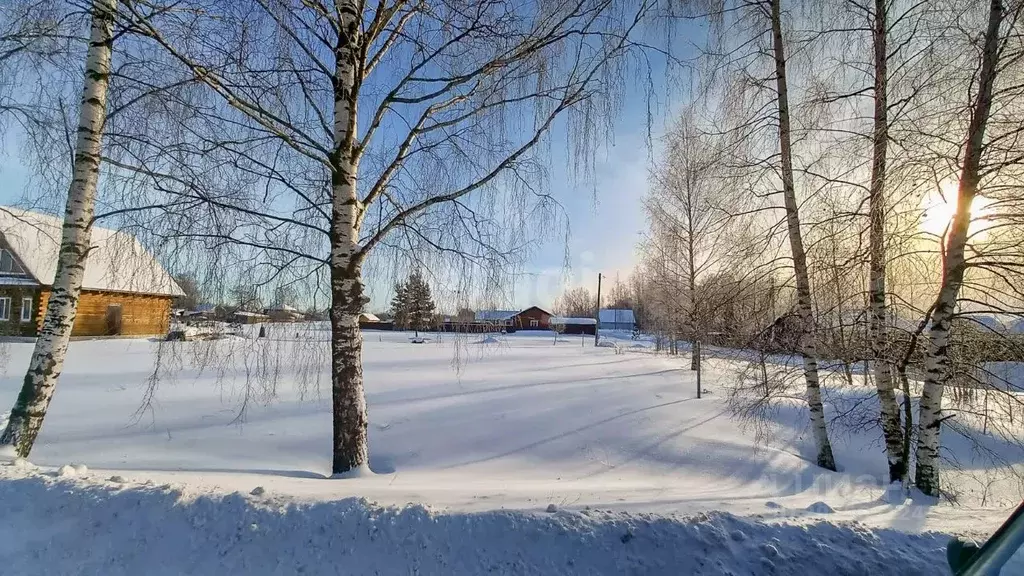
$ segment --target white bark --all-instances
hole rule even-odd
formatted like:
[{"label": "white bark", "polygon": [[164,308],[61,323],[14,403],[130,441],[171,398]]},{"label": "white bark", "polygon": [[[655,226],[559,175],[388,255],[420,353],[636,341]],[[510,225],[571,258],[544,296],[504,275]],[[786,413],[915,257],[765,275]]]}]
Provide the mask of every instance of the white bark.
[{"label": "white bark", "polygon": [[971,219],[971,205],[978,191],[986,125],[990,114],[999,53],[999,29],[1003,16],[1002,0],[991,0],[988,24],[984,39],[981,67],[975,99],[972,106],[958,187],[957,208],[945,241],[941,284],[935,305],[928,337],[929,341],[925,363],[925,377],[920,405],[918,442],[916,450],[917,465],[915,479],[916,486],[927,495],[938,496],[940,492],[939,467],[941,441],[942,399],[949,363],[949,329],[966,269],[965,251]]},{"label": "white bark", "polygon": [[332,295],[331,319],[332,339],[333,474],[341,474],[354,470],[365,469],[368,465],[367,429],[368,423],[361,360],[362,337],[357,321],[363,305],[363,286],[361,276],[362,257],[359,242],[360,203],[357,196],[356,179],[358,166],[353,144],[355,140],[357,111],[356,76],[359,57],[361,15],[357,5],[350,0],[340,0],[337,4],[340,26],[334,77],[334,145],[332,157],[332,217],[330,262]]},{"label": "white bark", "polygon": [[888,132],[888,91],[887,0],[876,0],[872,33],[874,60],[874,121],[872,139],[872,166],[869,203],[869,263],[870,339],[875,380],[880,407],[880,416],[887,456],[890,482],[902,481],[907,473],[907,464],[905,460],[899,408],[896,398],[888,353],[886,294],[885,211],[886,205],[885,185],[886,179]]},{"label": "white bark", "polygon": [[[367,466],[367,416],[363,388],[358,316],[364,302],[361,268],[368,254],[402,226],[432,248],[458,254],[470,244],[488,250],[478,231],[434,244],[431,231],[415,224],[418,217],[471,195],[503,189],[506,174],[520,174],[534,146],[546,138],[555,120],[598,92],[589,88],[601,80],[605,64],[632,49],[628,39],[650,6],[638,4],[635,17],[624,24],[603,15],[612,8],[608,3],[570,2],[544,18],[493,5],[441,6],[402,2],[369,6],[354,0],[295,4],[284,0],[259,1],[252,17],[278,30],[273,37],[302,62],[279,59],[280,65],[266,70],[260,40],[240,39],[222,54],[217,39],[195,36],[188,8],[163,14],[158,25],[130,2],[124,6],[138,21],[138,28],[182,64],[235,111],[254,123],[251,142],[277,141],[271,144],[315,178],[325,167],[330,179],[330,214],[318,194],[304,191],[306,179],[255,156],[263,146],[225,151],[242,159],[242,173],[264,179],[280,190],[278,198],[295,198],[301,209],[278,211],[268,202],[266,215],[251,208],[248,198],[219,203],[196,197],[215,213],[237,213],[282,230],[295,230],[301,244],[294,246],[285,232],[253,242],[232,231],[213,234],[220,242],[240,245],[270,255],[278,253],[321,267],[320,231],[329,237],[332,342],[333,472],[338,475]],[[484,134],[518,113],[535,120],[532,130],[495,140]],[[233,7],[222,14],[200,1],[202,20],[213,26],[248,26],[250,13],[238,20]],[[201,239],[211,237],[187,221],[173,235]],[[373,90],[360,92],[375,65],[387,62],[389,70],[372,79]],[[261,97],[284,83],[280,99],[268,107]],[[203,117],[217,123],[229,118],[216,107]],[[332,107],[321,107],[320,93],[329,82]],[[369,111],[365,125],[357,129],[357,103]],[[548,67],[534,64],[549,59],[565,74],[547,75]],[[428,176],[450,162],[453,178]],[[599,51],[591,51],[593,37],[603,37]],[[401,177],[402,194],[389,192]],[[581,50],[566,49],[566,42],[578,42]],[[457,222],[466,216],[437,214]],[[368,151],[371,161],[360,166],[361,156]],[[371,223],[363,230],[363,218],[369,213]],[[275,273],[291,267],[274,265]],[[232,118],[231,125],[249,131]]]},{"label": "white bark", "polygon": [[78,301],[91,241],[91,230],[99,171],[103,128],[105,121],[113,37],[113,23],[117,0],[93,0],[90,41],[87,52],[72,179],[68,194],[57,269],[41,330],[37,340],[24,381],[7,426],[0,438],[0,445],[13,445],[19,457],[27,457],[39,432],[62,369],[77,310]]},{"label": "white bark", "polygon": [[771,21],[776,78],[780,147],[781,171],[788,235],[792,254],[797,294],[797,310],[801,323],[801,349],[803,360],[807,399],[810,416],[811,427],[817,450],[817,465],[835,471],[836,465],[828,435],[819,382],[813,329],[814,319],[808,270],[800,225],[799,206],[797,201],[793,174],[786,64],[781,19],[781,0],[771,0]]}]

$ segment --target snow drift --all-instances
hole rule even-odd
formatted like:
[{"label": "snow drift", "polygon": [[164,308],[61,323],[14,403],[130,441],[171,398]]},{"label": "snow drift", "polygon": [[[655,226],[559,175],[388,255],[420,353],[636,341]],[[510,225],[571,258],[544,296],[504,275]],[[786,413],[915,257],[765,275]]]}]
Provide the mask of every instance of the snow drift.
[{"label": "snow drift", "polygon": [[[269,492],[194,495],[175,489],[92,479],[54,479],[34,473],[0,482],[0,564],[6,573],[28,576],[38,574],[152,574],[443,574],[447,575],[506,574],[837,574],[940,574],[945,568],[945,536],[933,533],[914,535],[888,530],[821,522],[807,525],[765,524],[718,512],[687,517],[584,510],[549,514],[499,511],[479,513],[438,513],[421,506],[383,507],[355,498],[313,503],[276,498]],[[343,494],[346,484],[339,482],[336,489]]]}]

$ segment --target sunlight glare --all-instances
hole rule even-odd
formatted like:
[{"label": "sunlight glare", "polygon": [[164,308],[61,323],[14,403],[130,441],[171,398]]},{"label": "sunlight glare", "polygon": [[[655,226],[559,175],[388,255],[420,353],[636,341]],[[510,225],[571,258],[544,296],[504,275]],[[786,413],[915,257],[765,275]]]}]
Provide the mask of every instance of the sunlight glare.
[{"label": "sunlight glare", "polygon": [[[931,236],[939,237],[944,235],[955,214],[957,203],[957,183],[954,179],[942,182],[940,189],[932,191],[922,199],[922,212],[920,222],[920,229]],[[972,220],[969,230],[973,241],[982,240],[987,236],[986,228],[991,224],[984,218],[989,214],[988,208],[991,203],[990,199],[980,195],[975,197],[972,203]]]}]

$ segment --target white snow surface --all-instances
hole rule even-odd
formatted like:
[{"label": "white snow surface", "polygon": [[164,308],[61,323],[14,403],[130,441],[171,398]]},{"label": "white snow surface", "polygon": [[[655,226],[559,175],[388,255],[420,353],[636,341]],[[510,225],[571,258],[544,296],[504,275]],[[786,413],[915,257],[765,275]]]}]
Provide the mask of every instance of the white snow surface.
[{"label": "white snow surface", "polygon": [[[926,505],[888,496],[877,432],[835,435],[834,446],[841,474],[817,469],[803,409],[779,410],[772,441],[766,447],[728,415],[723,394],[697,400],[687,357],[669,358],[641,349],[614,350],[552,340],[549,335],[508,334],[499,346],[470,346],[480,335],[436,335],[426,344],[409,344],[407,332],[380,332],[364,341],[364,371],[370,422],[370,470],[330,480],[330,386],[326,370],[327,332],[269,325],[268,338],[186,342],[107,340],[74,342],[30,464],[0,466],[0,572],[16,574],[481,574],[811,574],[943,574],[945,533],[987,537],[1020,499],[1018,494],[990,495],[984,509],[975,503]],[[0,407],[13,405],[32,344],[7,345],[7,366],[0,384]],[[708,360],[704,385],[722,387],[727,374]],[[57,477],[63,465],[71,465],[76,473]],[[155,371],[160,384],[150,390]]]},{"label": "white snow surface", "polygon": [[682,518],[597,510],[559,511],[549,514],[509,511],[439,513],[419,505],[384,507],[356,498],[301,503],[259,495],[191,493],[187,489],[28,477],[0,482],[0,564],[6,573],[26,576],[59,574],[148,575],[212,574],[279,575],[306,574],[554,575],[583,574],[636,574],[676,576],[682,574],[846,574],[905,575],[942,574],[945,538],[935,533],[912,535],[891,530],[820,523],[799,526],[765,524],[718,512]]}]

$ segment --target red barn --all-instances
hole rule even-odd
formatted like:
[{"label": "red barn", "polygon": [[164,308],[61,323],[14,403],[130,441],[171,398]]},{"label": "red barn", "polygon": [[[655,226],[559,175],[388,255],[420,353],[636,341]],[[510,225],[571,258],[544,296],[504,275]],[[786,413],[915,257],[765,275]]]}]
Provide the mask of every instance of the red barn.
[{"label": "red barn", "polygon": [[512,323],[516,328],[526,330],[550,330],[550,321],[552,314],[536,306],[532,306],[519,312],[512,317]]}]

